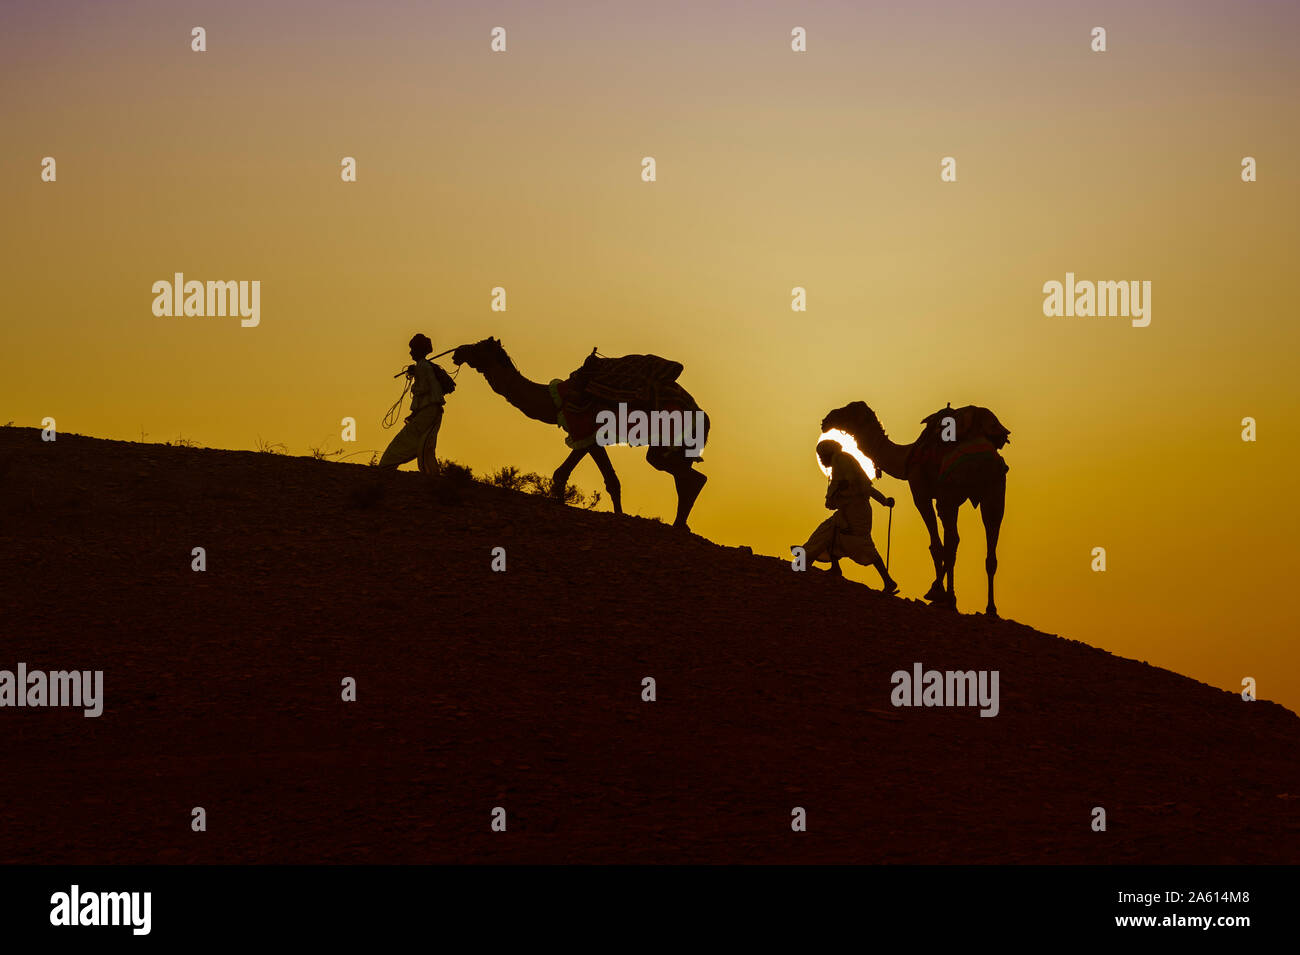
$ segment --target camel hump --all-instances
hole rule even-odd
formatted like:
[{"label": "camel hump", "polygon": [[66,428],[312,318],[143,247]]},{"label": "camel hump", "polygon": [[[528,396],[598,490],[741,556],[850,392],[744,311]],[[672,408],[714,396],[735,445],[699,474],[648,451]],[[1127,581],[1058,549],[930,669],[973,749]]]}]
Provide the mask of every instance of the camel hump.
[{"label": "camel hump", "polygon": [[954,419],[956,432],[955,444],[963,444],[969,441],[986,440],[996,449],[1001,449],[1009,442],[1010,431],[1003,426],[994,413],[986,408],[972,405],[955,409],[948,407],[935,412],[923,419],[923,439],[943,440],[943,434],[948,418]]},{"label": "camel hump", "polygon": [[613,402],[649,401],[663,387],[674,383],[684,369],[683,364],[654,355],[629,355],[611,358],[600,357],[593,354],[570,376],[570,380],[578,389],[595,398]]}]

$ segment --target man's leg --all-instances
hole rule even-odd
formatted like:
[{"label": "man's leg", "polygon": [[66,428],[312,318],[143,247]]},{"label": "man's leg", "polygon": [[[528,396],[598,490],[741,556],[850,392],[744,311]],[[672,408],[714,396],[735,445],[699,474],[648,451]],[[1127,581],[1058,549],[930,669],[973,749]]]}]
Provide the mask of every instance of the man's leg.
[{"label": "man's leg", "polygon": [[431,414],[433,421],[431,425],[421,436],[421,445],[418,454],[418,465],[420,472],[429,475],[436,475],[440,473],[440,467],[436,458],[436,446],[443,415],[442,409],[440,407],[435,414]]},{"label": "man's leg", "polygon": [[379,461],[378,466],[382,468],[396,468],[402,464],[415,459],[419,453],[424,434],[422,429],[415,427],[408,421],[392,440]]},{"label": "man's leg", "polygon": [[[840,566],[839,559],[835,551],[838,534],[838,525],[833,525],[831,541],[826,551],[830,557],[830,567],[828,572],[835,576],[842,576],[842,571]],[[833,516],[837,521],[839,517],[839,511]]]},{"label": "man's leg", "polygon": [[883,593],[890,594],[897,592],[898,588],[897,582],[890,577],[883,561],[878,552],[870,565],[877,570],[881,577]]},{"label": "man's leg", "polygon": [[[425,468],[421,456],[426,447],[426,439],[430,437],[429,432],[432,427],[434,433],[427,447],[427,452],[431,457],[436,448],[436,431],[440,426],[442,415],[442,407],[435,406],[408,418],[403,427],[393,439],[379,461],[378,467],[395,468],[409,461],[419,460],[422,472]],[[436,461],[434,461],[434,473],[436,473]]]}]

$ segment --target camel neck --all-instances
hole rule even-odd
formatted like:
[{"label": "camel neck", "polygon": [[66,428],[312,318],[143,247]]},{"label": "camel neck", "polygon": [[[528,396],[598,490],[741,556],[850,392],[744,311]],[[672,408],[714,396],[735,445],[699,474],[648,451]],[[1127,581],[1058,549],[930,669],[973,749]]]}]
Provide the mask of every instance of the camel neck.
[{"label": "camel neck", "polygon": [[886,474],[897,479],[906,480],[907,460],[913,445],[901,445],[890,440],[878,426],[867,425],[862,429],[865,433],[858,436],[860,445],[878,468]]},{"label": "camel neck", "polygon": [[481,371],[491,388],[528,417],[550,424],[557,424],[557,412],[547,385],[527,379],[511,362],[493,361]]}]

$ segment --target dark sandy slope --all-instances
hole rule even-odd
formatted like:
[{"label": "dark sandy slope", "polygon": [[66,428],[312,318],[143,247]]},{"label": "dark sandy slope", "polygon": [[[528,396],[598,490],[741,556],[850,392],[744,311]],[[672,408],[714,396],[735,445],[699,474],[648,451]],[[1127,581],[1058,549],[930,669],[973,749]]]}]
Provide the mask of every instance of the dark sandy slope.
[{"label": "dark sandy slope", "polygon": [[[682,534],[654,522],[579,511],[515,493],[302,458],[112,442],[67,435],[45,445],[33,429],[0,428],[2,668],[104,669],[107,708],[98,720],[65,710],[0,709],[0,862],[1073,862],[1296,862],[1300,830],[1300,719],[1281,706],[1242,699],[1175,674],[1010,622],[949,614]],[[889,675],[918,661],[931,668],[1000,670],[1001,714],[991,720],[970,709],[894,709]],[[490,572],[490,548],[507,548],[508,572]],[[190,571],[192,547],[207,548],[208,572]],[[658,702],[641,702],[642,677],[657,679]],[[341,680],[357,679],[359,701],[341,702]],[[208,831],[190,831],[193,806],[206,808]],[[791,809],[807,810],[808,832],[791,832]],[[507,809],[507,832],[489,830],[494,806]],[[1092,807],[1106,808],[1108,831],[1090,830]]]}]

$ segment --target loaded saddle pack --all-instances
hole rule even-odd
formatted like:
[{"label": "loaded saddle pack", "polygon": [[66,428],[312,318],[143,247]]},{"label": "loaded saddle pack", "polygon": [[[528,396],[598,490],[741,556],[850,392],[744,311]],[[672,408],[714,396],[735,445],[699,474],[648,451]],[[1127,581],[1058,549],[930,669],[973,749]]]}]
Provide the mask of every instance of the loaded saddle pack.
[{"label": "loaded saddle pack", "polygon": [[566,380],[554,379],[548,385],[558,413],[558,424],[567,433],[566,444],[574,450],[595,444],[598,427],[596,416],[600,410],[614,409],[622,402],[630,408],[660,411],[697,411],[696,405],[676,381],[683,370],[683,364],[652,355],[630,355],[614,358],[600,357],[594,348],[590,356]]},{"label": "loaded saddle pack", "polygon": [[950,405],[922,419],[924,429],[906,463],[909,476],[916,470],[930,473],[940,486],[961,470],[978,462],[997,459],[1005,471],[1009,469],[998,452],[1009,442],[1010,433],[989,409],[977,406],[965,406],[954,410]]}]

